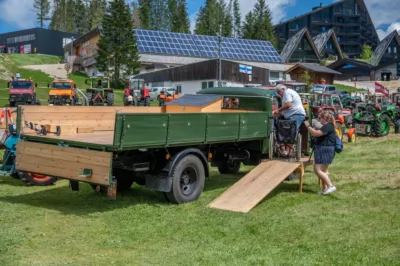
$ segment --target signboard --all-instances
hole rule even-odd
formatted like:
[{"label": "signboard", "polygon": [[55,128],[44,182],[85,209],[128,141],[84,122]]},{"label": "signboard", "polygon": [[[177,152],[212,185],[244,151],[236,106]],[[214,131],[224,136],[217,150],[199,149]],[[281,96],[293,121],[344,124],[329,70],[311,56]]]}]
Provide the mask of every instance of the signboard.
[{"label": "signboard", "polygon": [[28,45],[24,45],[24,53],[27,54],[31,54],[31,44],[26,44]]},{"label": "signboard", "polygon": [[239,69],[240,73],[250,74],[251,76],[252,72],[252,66],[240,65],[239,64]]}]

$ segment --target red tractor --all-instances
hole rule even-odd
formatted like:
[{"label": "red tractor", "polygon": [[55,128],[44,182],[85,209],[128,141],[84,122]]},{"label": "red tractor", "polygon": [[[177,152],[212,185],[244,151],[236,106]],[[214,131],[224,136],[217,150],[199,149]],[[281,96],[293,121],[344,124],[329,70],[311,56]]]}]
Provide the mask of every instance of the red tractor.
[{"label": "red tractor", "polygon": [[127,83],[127,86],[124,91],[124,104],[125,106],[129,105],[144,106],[150,106],[150,94],[147,85],[143,79],[129,79]]}]

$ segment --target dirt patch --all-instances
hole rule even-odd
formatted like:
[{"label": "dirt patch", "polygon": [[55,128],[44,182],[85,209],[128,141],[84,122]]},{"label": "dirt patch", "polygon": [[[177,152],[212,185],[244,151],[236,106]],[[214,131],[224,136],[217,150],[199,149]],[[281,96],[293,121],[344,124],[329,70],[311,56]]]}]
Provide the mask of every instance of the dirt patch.
[{"label": "dirt patch", "polygon": [[67,73],[65,69],[65,65],[63,64],[50,64],[46,65],[28,65],[23,67],[26,68],[35,70],[39,70],[45,73],[51,77],[52,78],[63,78],[63,79],[67,78]]}]

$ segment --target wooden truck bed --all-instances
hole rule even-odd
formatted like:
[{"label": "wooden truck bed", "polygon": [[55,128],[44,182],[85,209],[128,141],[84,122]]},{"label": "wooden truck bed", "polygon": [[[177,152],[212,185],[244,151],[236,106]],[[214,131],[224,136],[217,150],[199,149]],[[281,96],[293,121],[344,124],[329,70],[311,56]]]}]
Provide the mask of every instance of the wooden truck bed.
[{"label": "wooden truck bed", "polygon": [[[57,144],[67,144],[71,146],[113,151],[143,148],[178,146],[186,146],[196,144],[205,144],[263,139],[268,137],[270,122],[267,112],[223,111],[207,113],[165,113],[165,109],[161,107],[115,107],[59,106],[55,107],[49,106],[23,106],[20,117],[20,124],[21,138],[30,141]],[[61,135],[59,136],[51,133],[45,136],[39,135],[26,124],[29,123],[37,124],[38,129],[43,124],[52,132],[56,131],[55,126],[61,126]]]}]

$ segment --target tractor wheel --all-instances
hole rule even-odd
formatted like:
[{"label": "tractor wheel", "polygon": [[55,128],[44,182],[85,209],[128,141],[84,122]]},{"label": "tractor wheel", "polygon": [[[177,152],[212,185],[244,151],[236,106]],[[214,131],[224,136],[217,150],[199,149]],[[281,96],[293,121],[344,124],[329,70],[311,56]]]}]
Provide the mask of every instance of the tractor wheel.
[{"label": "tractor wheel", "polygon": [[354,131],[348,139],[348,142],[351,143],[355,143],[357,140],[357,135]]},{"label": "tractor wheel", "polygon": [[107,106],[113,106],[114,104],[114,94],[113,92],[109,92],[108,94],[107,92]]},{"label": "tractor wheel", "polygon": [[351,99],[347,99],[343,102],[343,106],[346,107],[351,106],[352,102],[352,100]]},{"label": "tractor wheel", "polygon": [[90,106],[94,105],[93,104],[93,101],[92,100],[93,94],[88,92],[87,91],[86,95],[88,103],[86,103]]},{"label": "tractor wheel", "polygon": [[344,129],[342,124],[340,123],[336,123],[335,126],[335,130],[336,134],[339,138],[342,142],[343,141],[343,137]]},{"label": "tractor wheel", "polygon": [[44,186],[53,185],[57,180],[57,178],[51,176],[38,174],[29,172],[19,172],[18,174],[21,180],[27,184],[27,185],[34,186]]},{"label": "tractor wheel", "polygon": [[166,193],[168,198],[170,202],[180,204],[197,200],[200,196],[203,191],[204,187],[205,179],[205,171],[204,166],[200,159],[196,155],[189,154],[179,160],[174,167],[172,173],[172,184],[170,192]]},{"label": "tractor wheel", "polygon": [[373,125],[372,127],[373,135],[377,137],[380,137],[385,136],[389,134],[390,126],[390,119],[388,115],[384,114],[382,114]]},{"label": "tractor wheel", "polygon": [[241,162],[233,162],[232,164],[228,162],[226,162],[218,166],[218,171],[219,169],[220,174],[232,174],[236,175],[239,171],[240,170]]},{"label": "tractor wheel", "polygon": [[164,99],[160,99],[159,102],[159,106],[164,106],[165,104],[165,100]]},{"label": "tractor wheel", "polygon": [[150,105],[150,97],[146,97],[144,102],[144,106],[145,106],[149,107]]},{"label": "tractor wheel", "polygon": [[398,134],[400,133],[400,119],[396,121],[395,126],[395,133]]}]

